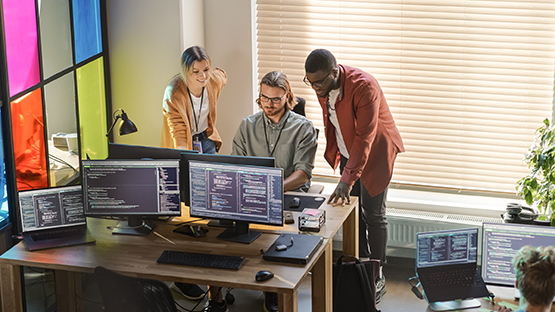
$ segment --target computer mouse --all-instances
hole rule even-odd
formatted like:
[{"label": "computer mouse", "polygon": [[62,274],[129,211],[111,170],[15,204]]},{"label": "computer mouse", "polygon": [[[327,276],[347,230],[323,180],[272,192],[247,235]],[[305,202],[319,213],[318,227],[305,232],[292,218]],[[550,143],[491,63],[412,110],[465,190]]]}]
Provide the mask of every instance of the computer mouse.
[{"label": "computer mouse", "polygon": [[299,208],[300,204],[300,199],[299,197],[295,197],[290,201],[289,206],[289,208]]},{"label": "computer mouse", "polygon": [[262,270],[262,271],[257,272],[255,277],[256,281],[265,281],[270,279],[275,276],[274,275],[272,272],[266,270]]}]

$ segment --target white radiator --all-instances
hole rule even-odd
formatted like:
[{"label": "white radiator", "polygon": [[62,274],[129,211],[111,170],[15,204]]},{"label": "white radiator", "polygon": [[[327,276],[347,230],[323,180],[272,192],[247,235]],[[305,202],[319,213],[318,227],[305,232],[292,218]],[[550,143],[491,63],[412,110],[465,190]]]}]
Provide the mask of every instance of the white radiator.
[{"label": "white radiator", "polygon": [[[432,212],[426,212],[391,208],[387,208],[386,214],[389,225],[388,238],[388,256],[410,257],[414,259],[416,244],[415,245],[416,233],[421,232],[475,227],[479,227],[479,242],[481,242],[481,230],[483,222],[498,223],[502,223],[502,219],[498,218],[480,217],[452,214]],[[339,241],[343,238],[339,234],[333,241]],[[335,249],[341,248],[339,244],[334,244]],[[479,256],[481,253],[481,248],[479,248]]]}]

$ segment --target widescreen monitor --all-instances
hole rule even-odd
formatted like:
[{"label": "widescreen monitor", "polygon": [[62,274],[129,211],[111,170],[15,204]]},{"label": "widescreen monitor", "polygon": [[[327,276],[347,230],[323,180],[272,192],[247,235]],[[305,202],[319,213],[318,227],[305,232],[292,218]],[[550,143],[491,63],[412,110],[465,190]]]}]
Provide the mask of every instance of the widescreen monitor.
[{"label": "widescreen monitor", "polygon": [[193,160],[200,161],[245,165],[268,167],[275,167],[275,159],[272,157],[261,157],[243,156],[229,155],[207,154],[199,154],[194,151],[184,151],[181,155],[181,169],[180,167],[181,177],[180,181],[182,189],[181,197],[186,206],[190,206],[190,197],[189,195],[190,191],[189,168],[189,161]]},{"label": "widescreen monitor", "polygon": [[83,187],[85,215],[92,216],[127,217],[127,224],[121,222],[112,232],[118,234],[148,235],[153,228],[153,224],[149,224],[143,217],[150,216],[181,216],[179,177],[179,160],[146,160],[83,160],[82,164],[83,172]]},{"label": "widescreen monitor", "polygon": [[512,260],[520,248],[526,245],[530,245],[536,247],[545,246],[555,246],[555,228],[548,226],[528,225],[512,223],[483,223],[483,230],[482,274],[484,281],[488,284],[510,286],[514,286],[516,281]]},{"label": "widescreen monitor", "polygon": [[214,218],[235,221],[235,227],[227,229],[217,238],[245,243],[250,243],[259,236],[259,232],[249,230],[249,224],[254,223],[283,226],[283,170],[279,168],[260,167],[199,161],[189,161],[189,176],[191,183],[190,195],[191,200],[190,213],[191,217]]}]

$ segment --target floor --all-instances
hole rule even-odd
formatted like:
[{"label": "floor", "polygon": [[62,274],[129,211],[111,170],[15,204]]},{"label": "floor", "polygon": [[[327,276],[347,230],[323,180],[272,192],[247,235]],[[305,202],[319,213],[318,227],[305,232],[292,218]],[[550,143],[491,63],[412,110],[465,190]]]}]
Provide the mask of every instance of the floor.
[{"label": "floor", "polygon": [[[408,279],[414,275],[414,259],[400,258],[390,258],[389,263],[384,269],[387,291],[378,307],[383,312],[389,311],[406,312],[418,310],[425,311],[428,304],[423,300],[419,300],[412,292]],[[27,296],[27,311],[38,312],[51,312],[55,311],[54,277],[52,271],[33,268],[25,268],[25,285]],[[258,312],[263,311],[264,296],[262,292],[239,289],[231,290],[236,302],[227,306],[230,312]],[[81,298],[84,312],[103,312],[99,291],[91,275],[83,276],[83,298]],[[311,279],[309,275],[304,281],[299,290],[299,312],[311,311],[311,295],[310,291]],[[197,303],[186,300],[177,293],[173,293],[177,303],[189,310]],[[201,302],[194,311],[200,311],[205,302]]]}]

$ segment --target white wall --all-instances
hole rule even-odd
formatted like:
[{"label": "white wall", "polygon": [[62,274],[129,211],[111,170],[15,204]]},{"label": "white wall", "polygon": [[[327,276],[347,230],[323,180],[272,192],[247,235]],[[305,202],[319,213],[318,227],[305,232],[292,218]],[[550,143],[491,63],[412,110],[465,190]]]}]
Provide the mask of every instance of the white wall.
[{"label": "white wall", "polygon": [[[107,2],[107,17],[112,96],[112,109],[124,108],[130,119],[137,125],[139,132],[120,137],[116,130],[114,137],[115,142],[140,145],[155,146],[160,146],[160,140],[162,124],[162,114],[161,107],[164,90],[171,77],[179,72],[182,48],[180,14],[180,0],[153,1],[149,0],[112,0]],[[197,14],[202,15],[200,10]]]},{"label": "white wall", "polygon": [[159,146],[162,124],[162,115],[161,108],[164,89],[171,77],[179,72],[181,54],[184,49],[193,45],[204,46],[211,59],[214,66],[224,69],[228,75],[228,82],[221,95],[218,105],[217,126],[224,143],[220,153],[228,154],[231,150],[231,143],[236,129],[242,118],[253,113],[254,101],[253,91],[254,77],[252,33],[252,0],[166,0],[162,1],[140,0],[113,0],[107,2],[110,62],[113,110],[123,108],[140,130],[136,133],[124,136],[114,135],[114,141],[120,143],[153,146]]},{"label": "white wall", "polygon": [[205,47],[212,60],[213,65],[224,69],[228,76],[228,82],[223,90],[218,104],[217,117],[217,128],[223,141],[223,145],[220,154],[229,154],[231,150],[232,139],[241,120],[245,117],[253,113],[254,101],[253,85],[255,84],[254,65],[252,26],[252,0],[209,0],[204,2],[205,22]]}]

